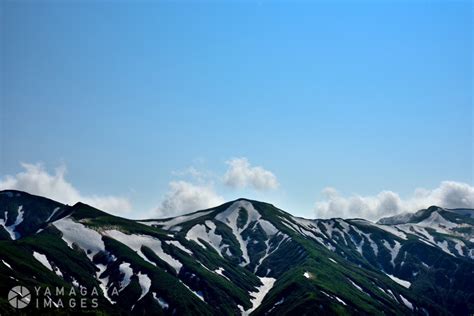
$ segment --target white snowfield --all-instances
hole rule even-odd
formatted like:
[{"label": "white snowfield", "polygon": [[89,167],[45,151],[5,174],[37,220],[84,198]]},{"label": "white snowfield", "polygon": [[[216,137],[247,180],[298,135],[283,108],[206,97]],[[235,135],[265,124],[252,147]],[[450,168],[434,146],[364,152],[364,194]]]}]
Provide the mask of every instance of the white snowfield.
[{"label": "white snowfield", "polygon": [[[397,229],[405,233],[417,236],[423,242],[431,246],[436,247],[453,256],[466,256],[474,259],[474,257],[469,254],[472,249],[469,249],[463,241],[456,238],[448,238],[448,240],[439,241],[435,241],[435,238],[428,229],[432,229],[438,233],[448,235],[469,238],[469,236],[464,236],[455,230],[457,228],[468,227],[468,224],[460,224],[452,222],[443,217],[438,211],[433,211],[429,217],[415,224],[408,223],[393,225],[391,229]],[[451,249],[450,248],[455,248],[455,251]],[[378,225],[382,227],[386,225]]]},{"label": "white snowfield", "polygon": [[409,281],[403,280],[392,275],[388,274],[385,274],[388,276],[394,281],[399,284],[406,288],[408,288],[412,285],[411,284]]},{"label": "white snowfield", "polygon": [[53,268],[53,270],[57,276],[62,277],[63,277],[63,274],[61,270],[56,266]]},{"label": "white snowfield", "polygon": [[[73,243],[84,250],[91,261],[95,254],[102,251],[106,252],[101,234],[90,228],[67,217],[55,222],[52,224],[62,232],[62,239],[72,248]],[[166,262],[178,272],[182,266],[180,262],[163,251],[160,240],[147,235],[128,235],[117,230],[109,230],[103,232],[104,235],[115,239],[135,251],[145,260],[155,265],[156,264],[147,259],[141,250],[142,245],[150,248],[158,257]],[[122,263],[118,268],[123,275],[123,279],[121,282],[121,291],[130,283],[131,277],[134,273],[129,263]],[[96,276],[99,281],[105,297],[112,303],[114,303],[107,294],[108,277],[100,279],[100,275],[108,268],[102,264],[98,264],[99,271]],[[145,274],[138,273],[137,275],[142,290],[141,299],[147,294],[151,285],[151,279]]]},{"label": "white snowfield", "polygon": [[130,265],[130,263],[122,262],[119,267],[120,272],[124,275],[122,280],[120,283],[120,291],[121,291],[130,284],[131,280],[131,276],[133,275],[133,270]]},{"label": "white snowfield", "polygon": [[216,250],[218,254],[222,256],[222,249],[224,245],[222,245],[222,237],[216,234],[215,231],[216,227],[214,223],[210,221],[205,221],[205,225],[199,224],[194,226],[187,232],[186,237],[187,240],[194,241],[199,245],[204,248],[206,248],[206,245],[200,241],[202,240],[206,242]]},{"label": "white snowfield", "polygon": [[400,293],[400,298],[401,298],[405,306],[411,310],[414,310],[413,304],[402,295]]},{"label": "white snowfield", "polygon": [[165,221],[139,221],[139,223],[150,226],[161,226],[163,229],[168,230],[172,228],[174,226],[176,226],[182,223],[210,214],[213,211],[200,211],[198,212],[186,215],[179,216]]},{"label": "white snowfield", "polygon": [[140,271],[137,275],[142,292],[140,298],[137,300],[139,301],[149,292],[151,285],[151,279],[146,274],[142,274]]},{"label": "white snowfield", "polygon": [[[69,217],[67,217],[53,223],[53,225],[61,231],[63,240],[67,243],[70,248],[75,244],[84,250],[91,261],[96,254],[102,251],[107,253],[102,239],[102,235],[96,231],[87,227],[81,223],[76,222]],[[161,258],[170,259],[169,262],[172,267],[176,268],[181,264],[170,257],[160,253],[161,245],[157,240],[147,236],[140,238],[142,236],[132,236],[124,234],[118,231],[111,230],[103,233],[123,243],[143,256],[139,248],[143,244],[152,249]],[[96,277],[105,296],[112,304],[116,303],[107,295],[108,277],[100,278],[101,274],[105,271],[107,267],[101,264],[97,264],[98,270]],[[129,263],[121,263],[119,269],[123,275],[123,279],[120,284],[122,291],[130,282],[133,271]],[[150,282],[148,276],[139,274],[138,276],[140,284],[142,288],[142,295],[140,299],[148,292]],[[116,259],[112,255],[112,260]]]},{"label": "white snowfield", "polygon": [[347,303],[338,297],[336,296],[333,297],[337,300],[337,301],[343,305],[345,305],[346,307]]},{"label": "white snowfield", "polygon": [[166,244],[174,246],[187,253],[190,255],[193,255],[193,252],[191,250],[187,248],[178,241],[176,240],[169,240],[165,241]]},{"label": "white snowfield", "polygon": [[57,221],[53,224],[62,234],[62,238],[67,244],[71,249],[73,244],[75,244],[84,250],[91,261],[94,256],[101,251],[105,251],[104,243],[102,240],[102,236],[96,231],[87,227],[81,223],[76,222],[69,217],[67,217]]},{"label": "white snowfield", "polygon": [[21,204],[18,208],[17,212],[17,216],[13,224],[6,226],[6,223],[8,219],[8,213],[6,210],[4,213],[4,219],[0,219],[0,226],[3,226],[5,230],[9,233],[11,239],[14,240],[18,239],[22,236],[16,231],[16,227],[23,222],[24,216],[23,206]]},{"label": "white snowfield", "polygon": [[[206,248],[206,243],[210,246],[215,249],[218,254],[222,257],[231,256],[230,246],[223,242],[223,237],[216,232],[216,224],[222,223],[229,227],[238,243],[242,254],[242,261],[241,266],[249,265],[251,259],[248,252],[248,246],[249,240],[244,238],[242,234],[246,229],[255,230],[261,228],[265,233],[267,240],[265,241],[266,251],[264,257],[260,259],[256,269],[269,254],[273,253],[276,249],[270,250],[270,238],[282,234],[275,226],[268,221],[263,219],[261,215],[250,202],[243,200],[239,200],[230,205],[226,210],[216,215],[214,220],[207,220],[201,224],[197,224],[187,231],[185,238],[190,241],[193,241],[203,248]],[[240,211],[247,212],[247,218],[245,222],[239,224],[243,227],[238,227],[237,223],[239,218]],[[182,223],[182,218],[178,221],[171,220],[174,223]],[[197,215],[197,213],[191,215]]]},{"label": "white snowfield", "polygon": [[277,228],[275,227],[269,222],[263,219],[260,219],[258,222],[259,226],[260,225],[267,235],[267,236],[271,236],[275,235],[279,232]]},{"label": "white snowfield", "polygon": [[11,270],[13,270],[10,264],[9,264],[5,261],[2,259],[1,262]]},{"label": "white snowfield", "polygon": [[[230,227],[240,246],[243,255],[242,256],[244,261],[241,265],[245,265],[250,263],[250,259],[248,253],[247,244],[244,240],[242,236],[242,232],[246,229],[251,222],[256,221],[261,217],[258,211],[257,212],[250,202],[241,200],[235,202],[226,210],[216,215],[215,219],[222,222]],[[239,228],[237,224],[237,220],[239,216],[239,209],[243,209],[247,211],[248,217],[246,222],[242,228]]]},{"label": "white snowfield", "polygon": [[[437,210],[426,219],[418,223],[383,224],[375,223],[361,219],[351,219],[347,220],[341,219],[312,220],[296,217],[291,217],[293,223],[284,217],[280,216],[283,224],[294,231],[300,233],[317,241],[331,251],[337,250],[332,243],[333,240],[341,241],[346,245],[351,242],[359,253],[363,255],[364,244],[368,243],[377,257],[379,250],[379,245],[371,237],[371,233],[366,233],[361,230],[364,227],[380,229],[392,235],[394,243],[386,240],[382,240],[383,246],[387,248],[391,255],[391,263],[395,266],[395,260],[400,252],[401,242],[408,240],[408,235],[413,235],[419,238],[420,241],[437,248],[453,256],[460,256],[474,258],[474,249],[468,247],[461,237],[472,242],[474,241],[474,237],[468,234],[463,235],[455,229],[470,226],[469,224],[460,224],[452,222],[443,217]],[[435,237],[430,233],[429,229],[432,229],[438,233],[457,236],[454,238],[449,238],[444,241],[435,241]],[[402,217],[408,219],[412,218],[413,214],[409,214]],[[359,238],[355,239],[353,235],[358,235]],[[469,212],[466,216],[471,216]]]},{"label": "white snowfield", "polygon": [[56,207],[46,220],[46,222],[49,222],[55,215],[60,209],[60,207]]},{"label": "white snowfield", "polygon": [[266,277],[261,277],[260,280],[263,284],[259,287],[258,287],[256,292],[250,292],[250,296],[254,298],[251,299],[252,306],[251,308],[247,310],[242,312],[242,315],[248,315],[261,305],[262,302],[267,293],[271,290],[276,280],[277,279]]},{"label": "white snowfield", "polygon": [[204,298],[202,294],[203,293],[199,293],[191,289],[190,287],[180,280],[179,281],[179,282],[198,298],[202,301],[206,303]]},{"label": "white snowfield", "polygon": [[451,222],[447,220],[437,212],[433,212],[429,217],[418,223],[417,224],[418,226],[427,227],[431,228],[437,231],[437,232],[450,234],[451,232],[450,230],[458,226],[458,224]]},{"label": "white snowfield", "polygon": [[354,286],[354,287],[360,291],[365,293],[364,291],[360,286],[350,279],[347,280]]},{"label": "white snowfield", "polygon": [[99,282],[99,285],[103,292],[104,296],[111,304],[115,304],[115,303],[109,296],[107,290],[108,292],[108,289],[109,277],[101,277],[101,275],[106,269],[108,267],[102,264],[98,264],[96,265],[99,269],[100,270],[96,273],[96,277]]},{"label": "white snowfield", "polygon": [[385,290],[382,288],[378,286],[377,287],[377,288],[388,296],[393,300],[397,302],[397,298],[395,296],[391,291],[390,289],[386,290]]},{"label": "white snowfield", "polygon": [[169,304],[162,298],[157,296],[158,295],[154,292],[151,294],[153,294],[153,298],[157,301],[161,308],[164,309],[164,310],[169,308]]},{"label": "white snowfield", "polygon": [[219,268],[214,270],[215,273],[221,276],[230,281],[230,279],[226,276],[224,274],[225,271],[224,268],[220,267]]},{"label": "white snowfield", "polygon": [[170,255],[164,252],[159,239],[150,236],[144,235],[129,235],[117,230],[108,230],[103,232],[104,235],[112,238],[122,243],[131,249],[138,253],[138,255],[148,262],[156,266],[156,264],[148,259],[141,250],[142,246],[148,247],[150,249],[161,259],[167,263],[176,270],[177,274],[182,267],[182,263],[177,260]]},{"label": "white snowfield", "polygon": [[343,300],[338,297],[334,295],[331,295],[325,292],[326,291],[321,291],[321,293],[328,297],[332,299],[334,299],[338,302],[343,305],[347,305]]},{"label": "white snowfield", "polygon": [[49,261],[45,255],[37,252],[33,252],[33,254],[34,258],[38,261],[49,270],[52,271],[53,271],[53,269]]},{"label": "white snowfield", "polygon": [[383,239],[383,243],[385,247],[389,250],[391,257],[391,263],[395,268],[395,263],[394,261],[398,255],[399,251],[400,251],[401,245],[399,242],[395,240],[393,246],[390,245],[388,241],[384,240]]},{"label": "white snowfield", "polygon": [[347,280],[351,283],[352,287],[353,286],[358,290],[368,296],[372,296],[367,292],[359,285],[352,280],[350,279]]},{"label": "white snowfield", "polygon": [[255,267],[254,272],[255,273],[257,272],[259,267],[260,267],[264,260],[277,251],[283,243],[289,240],[291,240],[289,236],[280,232],[279,232],[275,235],[278,236],[282,236],[280,240],[276,246],[274,246],[270,245],[270,240],[266,240],[265,243],[266,247],[264,256],[260,258],[258,262]]},{"label": "white snowfield", "polygon": [[[99,271],[95,274],[106,299],[115,304],[108,295],[109,277],[105,272],[110,263],[118,259],[106,252],[103,236],[110,237],[128,247],[145,261],[156,267],[156,263],[145,255],[143,247],[147,248],[179,274],[184,265],[178,257],[171,255],[170,246],[174,253],[198,257],[200,248],[194,246],[195,252],[183,245],[191,246],[186,240],[194,242],[202,248],[212,247],[220,256],[222,261],[233,255],[230,251],[230,245],[226,244],[219,229],[224,225],[228,227],[227,231],[233,235],[242,253],[241,266],[255,264],[254,273],[258,274],[262,284],[249,293],[252,306],[246,311],[240,306],[243,315],[248,315],[258,308],[277,280],[268,276],[271,270],[264,265],[266,272],[261,268],[264,261],[278,250],[282,244],[290,243],[292,238],[283,232],[291,230],[317,242],[328,249],[335,252],[339,244],[354,248],[363,256],[371,255],[390,254],[389,261],[394,268],[400,261],[402,266],[408,257],[403,247],[404,241],[415,236],[428,245],[436,247],[453,256],[470,256],[474,259],[474,250],[468,248],[470,244],[458,236],[443,240],[434,237],[431,228],[438,233],[453,235],[453,229],[458,228],[459,224],[449,221],[438,212],[434,212],[427,218],[419,223],[385,224],[375,224],[365,220],[354,219],[350,220],[338,219],[312,220],[280,214],[281,223],[287,227],[281,231],[269,221],[264,219],[251,202],[244,200],[238,200],[212,218],[213,211],[202,211],[162,221],[138,222],[149,226],[156,225],[169,231],[164,241],[150,235],[138,234],[129,234],[119,229],[96,230],[88,227],[85,222],[74,220],[69,216],[51,223],[62,233],[62,239],[71,248],[75,245],[83,250],[91,261],[96,254],[103,252],[109,256],[108,264],[95,264]],[[137,267],[123,261],[118,267],[121,276],[118,281],[121,291],[130,284],[131,280],[137,278],[141,289],[139,302],[149,293],[162,309],[167,309],[171,306],[158,292],[150,292],[152,285],[151,274],[147,275]],[[5,227],[8,217],[8,212],[0,221],[0,225],[5,228],[14,240],[18,235],[15,229],[23,220],[23,211],[21,205],[18,210],[18,216],[10,226]],[[34,251],[33,257],[49,270],[62,277],[62,272],[43,254]],[[417,308],[403,296],[396,297],[390,289],[377,288],[392,299],[412,310]],[[231,270],[225,271],[221,264],[208,268],[202,262],[196,261],[204,268],[230,281],[226,274],[233,275]],[[349,279],[347,285],[370,296],[363,288],[365,283]],[[209,293],[193,289],[177,278],[184,286],[206,304],[204,297]],[[410,282],[386,273],[394,282],[406,288],[410,288]],[[347,297],[322,293],[346,306]],[[311,283],[315,275],[303,269],[301,279]],[[245,230],[261,234],[253,240],[243,235]],[[189,229],[185,222],[200,218],[200,222]],[[60,209],[56,207],[46,221],[51,220]],[[258,260],[248,250],[259,249]],[[376,239],[377,234],[382,234],[376,228],[384,231],[383,239]],[[185,234],[171,232],[187,230]],[[340,261],[327,257],[333,263]],[[10,265],[2,260],[3,264],[11,269]],[[239,216],[244,211],[247,216]],[[277,227],[281,227],[279,223],[274,222]],[[174,238],[186,238],[179,241]]]},{"label": "white snowfield", "polygon": [[324,240],[321,236],[325,236],[313,221],[307,219],[295,217],[290,218],[296,223],[294,223],[283,217],[280,217],[284,225],[296,232],[298,232],[307,237],[311,238],[330,250],[333,250],[333,246]]},{"label": "white snowfield", "polygon": [[408,239],[406,234],[401,230],[396,227],[387,225],[378,224],[374,223],[372,225],[385,231],[400,238],[404,240],[406,240]]}]

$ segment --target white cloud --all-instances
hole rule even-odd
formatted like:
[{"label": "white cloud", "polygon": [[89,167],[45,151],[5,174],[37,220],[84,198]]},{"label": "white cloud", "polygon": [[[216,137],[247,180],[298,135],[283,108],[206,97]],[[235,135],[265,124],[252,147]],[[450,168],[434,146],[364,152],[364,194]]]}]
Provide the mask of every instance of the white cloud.
[{"label": "white cloud", "polygon": [[366,196],[354,195],[346,197],[341,195],[335,188],[325,188],[322,192],[325,198],[323,201],[316,202],[315,208],[316,216],[322,218],[338,217],[349,218],[359,217],[371,220],[376,220],[382,217],[404,212],[413,212],[434,205],[440,206],[446,208],[474,208],[474,187],[469,184],[451,181],[443,181],[438,188],[430,190],[419,188],[415,190],[412,196],[406,199],[402,199],[397,193],[390,191],[383,191],[373,196]]},{"label": "white cloud", "polygon": [[201,170],[192,166],[182,170],[172,172],[173,177],[174,176],[186,179],[182,180],[169,182],[169,188],[162,201],[155,211],[153,215],[162,217],[175,216],[182,214],[217,206],[225,202],[224,198],[217,193],[214,188],[214,183],[223,184],[235,188],[245,188],[250,187],[257,190],[263,190],[274,189],[278,187],[277,179],[273,173],[261,167],[252,167],[246,158],[234,158],[226,162],[230,166],[223,177],[216,175],[208,170]]},{"label": "white cloud", "polygon": [[223,180],[226,185],[236,188],[242,188],[251,187],[257,190],[263,190],[276,189],[279,185],[276,176],[271,172],[259,166],[253,167],[250,164],[247,158],[234,158],[226,162],[229,166],[229,167],[224,176]]},{"label": "white cloud", "polygon": [[211,185],[198,185],[185,181],[172,181],[169,185],[169,189],[160,205],[157,209],[158,216],[174,216],[195,211],[217,206],[224,203],[224,199],[216,193]]},{"label": "white cloud", "polygon": [[193,166],[190,166],[185,169],[181,170],[173,171],[171,172],[172,176],[183,179],[196,182],[203,184],[212,182],[218,178],[212,171],[205,169],[199,169]]},{"label": "white cloud", "polygon": [[0,190],[13,189],[24,191],[33,194],[47,197],[60,202],[72,205],[79,201],[90,205],[102,210],[116,214],[122,214],[131,210],[131,205],[127,198],[112,196],[90,195],[83,195],[69,182],[65,178],[66,170],[65,166],[61,166],[55,169],[54,175],[50,173],[40,164],[21,163],[24,170],[14,175],[8,175],[0,179]]},{"label": "white cloud", "polygon": [[199,170],[193,166],[191,166],[183,170],[173,171],[172,170],[172,174],[173,176],[182,177],[190,177],[198,179],[202,179],[208,175],[204,172],[200,170]]}]

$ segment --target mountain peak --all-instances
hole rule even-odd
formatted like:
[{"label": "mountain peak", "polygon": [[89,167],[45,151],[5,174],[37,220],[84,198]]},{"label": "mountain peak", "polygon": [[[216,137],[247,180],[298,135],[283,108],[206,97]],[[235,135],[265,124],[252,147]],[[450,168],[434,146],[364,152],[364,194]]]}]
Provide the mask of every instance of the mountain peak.
[{"label": "mountain peak", "polygon": [[431,213],[440,211],[445,210],[438,206],[432,205],[426,209],[422,209],[415,212],[406,212],[382,218],[377,221],[377,224],[394,225],[400,224],[415,223],[419,222],[426,218],[430,216]]},{"label": "mountain peak", "polygon": [[[219,315],[226,314],[293,314],[297,311],[309,314],[320,308],[322,314],[355,313],[378,315],[381,310],[393,311],[393,315],[425,310],[432,315],[447,308],[455,311],[474,310],[474,306],[466,306],[465,299],[472,291],[464,281],[469,277],[461,271],[472,271],[474,254],[471,232],[474,222],[467,210],[447,210],[434,206],[409,215],[418,216],[413,224],[381,225],[358,219],[305,219],[291,215],[268,203],[242,198],[208,209],[167,219],[136,221],[110,215],[84,203],[69,206],[36,196],[7,191],[0,195],[0,206],[7,211],[3,220],[0,215],[0,265],[0,290],[6,293],[18,282],[49,284],[51,280],[74,287],[97,285],[101,290],[101,305],[113,311],[126,311],[141,314],[152,306],[154,314]],[[432,299],[425,294],[434,291],[450,298],[448,307],[441,299]],[[444,275],[453,282],[430,282],[438,275]],[[118,297],[110,296],[112,286],[120,289]],[[448,294],[454,287],[459,296]],[[309,294],[314,294],[314,299],[302,299]],[[3,301],[0,294],[0,309],[6,306]],[[455,271],[450,266],[464,267]]]}]

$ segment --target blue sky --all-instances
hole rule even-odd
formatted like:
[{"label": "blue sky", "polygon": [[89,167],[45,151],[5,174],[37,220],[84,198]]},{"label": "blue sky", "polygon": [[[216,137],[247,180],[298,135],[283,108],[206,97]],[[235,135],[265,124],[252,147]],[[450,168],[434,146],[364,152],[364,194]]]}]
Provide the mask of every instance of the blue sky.
[{"label": "blue sky", "polygon": [[[19,163],[44,164],[35,171],[52,175],[58,166],[66,167],[65,181],[83,196],[114,196],[126,198],[133,210],[128,216],[140,216],[162,205],[164,200],[172,196],[170,182],[179,181],[208,189],[224,200],[245,196],[270,201],[298,215],[314,216],[316,201],[326,198],[321,191],[332,186],[343,196],[374,196],[387,189],[404,199],[413,198],[415,188],[437,189],[444,180],[466,184],[472,189],[473,178],[472,47],[472,4],[467,1],[403,1],[269,2],[265,1],[193,2],[77,1],[73,2],[3,1],[1,5],[1,101],[0,176],[21,188],[18,182],[11,182],[24,169]],[[246,175],[256,176],[255,165],[274,176],[279,185],[257,189],[250,178],[236,186],[225,180],[234,158],[244,158],[249,162]],[[182,172],[192,166],[196,172]]]}]

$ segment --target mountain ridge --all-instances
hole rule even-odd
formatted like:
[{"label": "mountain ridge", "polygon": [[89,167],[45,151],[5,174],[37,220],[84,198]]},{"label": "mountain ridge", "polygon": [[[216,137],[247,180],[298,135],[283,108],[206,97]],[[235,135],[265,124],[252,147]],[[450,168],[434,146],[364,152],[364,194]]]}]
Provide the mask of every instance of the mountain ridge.
[{"label": "mountain ridge", "polygon": [[[156,314],[253,315],[311,314],[316,310],[322,314],[378,314],[380,310],[389,315],[421,314],[440,315],[467,315],[474,310],[474,288],[468,281],[474,270],[474,250],[471,220],[461,216],[446,214],[443,208],[432,208],[431,214],[438,214],[431,226],[414,224],[383,225],[360,219],[307,219],[294,216],[268,203],[240,198],[217,207],[165,219],[132,220],[112,215],[82,203],[69,206],[41,197],[18,191],[1,191],[0,205],[5,211],[4,223],[0,228],[0,271],[4,273],[0,281],[0,310],[11,308],[4,299],[10,287],[18,283],[63,284],[70,287],[98,287],[101,312],[108,314],[122,313],[145,314],[151,311]],[[19,237],[12,240],[7,227],[15,233],[18,228]],[[113,295],[113,288],[119,288],[118,298]],[[33,267],[27,268],[23,262],[27,262]],[[21,212],[22,220],[16,223]]]}]

